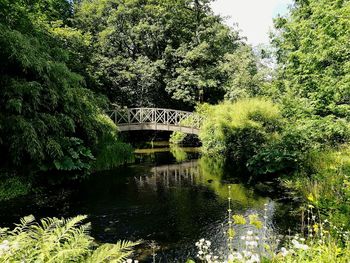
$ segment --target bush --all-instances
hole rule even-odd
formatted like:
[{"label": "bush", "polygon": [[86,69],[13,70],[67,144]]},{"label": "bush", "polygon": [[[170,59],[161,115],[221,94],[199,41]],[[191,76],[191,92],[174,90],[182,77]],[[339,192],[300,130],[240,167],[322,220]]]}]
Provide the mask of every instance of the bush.
[{"label": "bush", "polygon": [[200,132],[200,138],[202,141],[204,153],[210,155],[220,155],[222,154],[228,158],[228,160],[238,166],[243,166],[264,147],[274,140],[281,129],[282,117],[278,107],[269,100],[256,98],[254,99],[245,99],[232,103],[225,103],[211,107],[211,109],[207,110],[207,114]]},{"label": "bush", "polygon": [[204,153],[211,156],[222,155],[231,163],[237,167],[247,169],[252,175],[273,174],[284,172],[291,173],[299,169],[305,169],[307,165],[307,157],[309,152],[315,151],[319,151],[328,147],[336,147],[350,141],[350,124],[344,119],[337,118],[333,116],[321,117],[314,116],[310,117],[305,116],[300,119],[288,119],[284,118],[279,106],[266,99],[256,98],[254,99],[244,99],[231,104],[227,102],[219,105],[209,107],[205,112],[206,117],[202,126],[200,135],[203,145],[203,149]]}]

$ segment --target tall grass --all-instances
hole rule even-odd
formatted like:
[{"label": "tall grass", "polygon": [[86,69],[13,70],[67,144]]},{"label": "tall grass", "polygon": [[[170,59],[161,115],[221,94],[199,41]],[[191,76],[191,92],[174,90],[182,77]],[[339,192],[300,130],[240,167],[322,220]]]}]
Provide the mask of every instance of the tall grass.
[{"label": "tall grass", "polygon": [[345,225],[345,227],[350,228],[350,145],[345,145],[340,148],[321,152],[319,151],[310,153],[308,156],[308,160],[306,168],[302,171],[295,173],[293,177],[288,179],[284,178],[282,181],[284,186],[294,191],[297,196],[301,196],[305,201],[310,202],[321,211],[321,214],[330,219],[337,225]]}]

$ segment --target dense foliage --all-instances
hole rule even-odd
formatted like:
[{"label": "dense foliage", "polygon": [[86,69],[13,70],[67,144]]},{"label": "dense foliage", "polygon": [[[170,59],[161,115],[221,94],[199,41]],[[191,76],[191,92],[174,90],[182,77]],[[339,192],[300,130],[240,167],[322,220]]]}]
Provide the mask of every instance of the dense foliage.
[{"label": "dense foliage", "polygon": [[257,73],[257,66],[252,50],[241,41],[237,32],[224,25],[221,18],[212,14],[208,0],[187,1],[183,0],[149,1],[120,0],[96,1],[79,1],[75,8],[74,25],[86,35],[91,37],[90,47],[92,54],[86,66],[93,89],[107,95],[111,101],[119,103],[124,106],[166,106],[189,107],[200,101],[215,102],[222,99],[226,92],[230,98],[235,89],[242,87],[243,91],[247,86],[252,89],[257,89],[256,77]]},{"label": "dense foliage", "polygon": [[12,230],[5,228],[0,228],[0,262],[19,262],[23,261],[28,262],[89,262],[94,263],[101,262],[114,262],[119,263],[124,262],[131,255],[133,246],[139,244],[139,242],[130,242],[120,241],[115,244],[105,244],[98,246],[89,234],[90,227],[90,223],[83,223],[87,216],[79,216],[67,219],[49,218],[40,219],[40,223],[35,222],[34,216],[28,216],[21,219],[21,222]]},{"label": "dense foliage", "polygon": [[20,170],[29,167],[32,171],[52,169],[65,170],[89,170],[94,159],[93,153],[100,138],[109,134],[115,134],[112,143],[118,144],[116,136],[116,126],[112,123],[107,121],[103,114],[102,108],[106,107],[106,102],[103,98],[95,96],[92,91],[84,88],[84,79],[69,68],[69,58],[70,52],[65,50],[52,32],[51,23],[59,19],[64,20],[71,14],[71,7],[69,3],[63,0],[52,1],[48,3],[44,1],[34,1],[27,3],[20,1],[9,1],[5,0],[0,2],[0,84],[1,88],[0,99],[0,137],[1,167]]},{"label": "dense foliage", "polygon": [[348,40],[350,36],[350,6],[348,1],[344,0],[296,0],[289,16],[276,19],[275,24],[277,30],[273,42],[277,49],[277,59],[280,66],[279,76],[277,84],[280,94],[294,100],[295,104],[304,107],[305,113],[321,116],[332,115],[349,120],[350,112],[350,64],[349,60],[350,44]]},{"label": "dense foliage", "polygon": [[269,101],[261,99],[247,99],[232,103],[227,103],[213,106],[206,111],[206,118],[201,129],[200,137],[203,144],[203,148],[204,152],[210,155],[221,155],[225,156],[231,161],[238,165],[247,163],[250,159],[260,151],[262,147],[274,139],[281,125],[281,114],[277,106]]}]

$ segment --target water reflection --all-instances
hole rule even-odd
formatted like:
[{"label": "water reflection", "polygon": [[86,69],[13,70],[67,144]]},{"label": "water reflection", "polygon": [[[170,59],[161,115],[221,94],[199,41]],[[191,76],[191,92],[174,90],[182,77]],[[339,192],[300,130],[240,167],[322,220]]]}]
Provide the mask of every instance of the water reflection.
[{"label": "water reflection", "polygon": [[202,186],[212,190],[221,200],[227,200],[229,195],[228,188],[229,184],[231,187],[231,195],[233,199],[233,202],[245,207],[262,207],[267,202],[267,198],[256,195],[253,190],[248,188],[242,184],[225,183],[222,179],[224,175],[224,168],[222,162],[203,157],[198,160],[192,160],[180,163],[157,166],[151,167],[149,174],[134,176],[134,179],[139,189],[146,191],[152,191],[156,192],[160,189],[164,189],[195,186]]}]

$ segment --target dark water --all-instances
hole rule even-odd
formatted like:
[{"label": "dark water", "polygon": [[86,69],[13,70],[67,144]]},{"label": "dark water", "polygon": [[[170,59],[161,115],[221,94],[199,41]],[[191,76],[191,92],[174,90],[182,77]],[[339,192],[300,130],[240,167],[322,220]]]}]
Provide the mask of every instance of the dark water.
[{"label": "dark water", "polygon": [[[161,247],[157,250],[157,262],[184,262],[189,257],[196,255],[195,242],[201,238],[209,239],[218,247],[225,246],[225,239],[224,231],[227,215],[228,183],[222,181],[231,171],[224,171],[219,161],[204,158],[198,159],[199,154],[195,152],[186,152],[179,148],[170,150],[148,151],[144,150],[137,154],[137,164],[124,168],[120,168],[109,171],[96,173],[84,180],[63,185],[39,189],[36,194],[0,203],[0,226],[11,226],[13,222],[18,222],[19,218],[32,213],[37,218],[52,216],[60,217],[74,216],[78,214],[87,214],[92,224],[92,235],[100,242],[114,242],[120,239],[136,240],[141,239],[145,241],[143,246],[138,250],[138,256],[141,261],[150,261],[152,252],[147,243],[153,240]],[[263,208],[268,207],[267,216],[268,225],[270,233],[278,233],[280,229],[288,227],[288,207],[280,203],[270,196],[259,194],[252,188],[239,183],[230,183],[232,199],[233,213],[244,214],[257,213],[262,216],[266,213]]]}]

